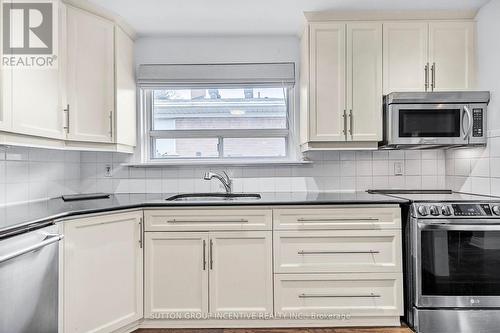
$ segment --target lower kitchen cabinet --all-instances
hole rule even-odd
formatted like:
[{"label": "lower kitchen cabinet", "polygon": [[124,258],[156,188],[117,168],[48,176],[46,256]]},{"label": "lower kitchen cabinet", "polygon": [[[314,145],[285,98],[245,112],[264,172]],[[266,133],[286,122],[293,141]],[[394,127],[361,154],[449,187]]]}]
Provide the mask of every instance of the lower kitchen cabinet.
[{"label": "lower kitchen cabinet", "polygon": [[210,267],[209,286],[210,312],[214,313],[229,312],[237,313],[252,312],[264,312],[271,313],[273,309],[272,252],[272,241],[271,232],[263,231],[247,232],[218,232],[210,233]]},{"label": "lower kitchen cabinet", "polygon": [[63,242],[62,261],[62,321],[63,332],[112,332],[136,321],[143,317],[143,284],[142,211],[138,211],[85,218],[64,222],[63,226],[65,238]]},{"label": "lower kitchen cabinet", "polygon": [[169,319],[171,315],[182,315],[187,313],[258,312],[273,312],[272,251],[272,231],[229,231],[227,232],[146,232],[145,273],[145,317],[153,319]]},{"label": "lower kitchen cabinet", "polygon": [[208,233],[186,232],[146,232],[145,238],[145,318],[162,319],[156,315],[174,313],[178,314],[187,313],[208,313],[208,265],[207,261]]}]

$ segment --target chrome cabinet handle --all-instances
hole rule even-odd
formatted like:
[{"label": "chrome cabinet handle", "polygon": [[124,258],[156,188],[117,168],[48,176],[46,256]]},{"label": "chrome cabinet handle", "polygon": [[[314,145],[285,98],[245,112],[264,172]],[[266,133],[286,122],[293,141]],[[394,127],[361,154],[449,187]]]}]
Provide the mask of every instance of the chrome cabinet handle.
[{"label": "chrome cabinet handle", "polygon": [[425,90],[426,91],[428,91],[429,83],[429,63],[427,63],[424,67],[425,83],[424,82]]},{"label": "chrome cabinet handle", "polygon": [[431,67],[431,91],[434,91],[435,87],[436,87],[435,82],[436,65],[435,62],[434,62]]},{"label": "chrome cabinet handle", "polygon": [[203,240],[203,260],[202,267],[203,265],[203,270],[206,270],[206,262],[207,264],[206,257],[206,240]]},{"label": "chrome cabinet handle", "polygon": [[69,133],[70,125],[70,119],[69,114],[70,110],[70,106],[68,103],[65,109],[62,109],[66,116],[66,126],[63,126],[63,129],[66,130],[67,133]]},{"label": "chrome cabinet handle", "polygon": [[213,270],[213,241],[214,240],[210,239],[210,251],[209,249],[210,255],[210,270]]},{"label": "chrome cabinet handle", "polygon": [[379,251],[375,251],[371,250],[367,251],[306,251],[302,250],[297,252],[299,255],[314,254],[377,254],[381,252]]},{"label": "chrome cabinet handle", "polygon": [[48,234],[46,239],[39,243],[31,246],[24,249],[13,252],[4,256],[0,257],[0,263],[7,261],[28,253],[33,252],[42,248],[46,246],[57,242],[63,239],[65,235],[59,234]]},{"label": "chrome cabinet handle", "polygon": [[345,221],[379,221],[379,219],[375,218],[310,218],[312,219],[306,218],[298,218],[297,221],[300,222],[317,222],[315,221],[322,222],[326,222]]},{"label": "chrome cabinet handle", "polygon": [[113,136],[113,113],[111,110],[109,113],[109,132],[111,139]]},{"label": "chrome cabinet handle", "polygon": [[141,216],[139,223],[140,234],[139,243],[140,248],[143,248],[143,219]]},{"label": "chrome cabinet handle", "polygon": [[181,220],[173,219],[171,220],[167,220],[167,223],[222,223],[247,223],[250,221],[246,219],[226,220]]},{"label": "chrome cabinet handle", "polygon": [[466,105],[464,105],[464,114],[467,114],[468,120],[468,126],[467,130],[464,134],[464,139],[470,138],[471,131],[473,126],[473,121],[472,114],[469,107]]},{"label": "chrome cabinet handle", "polygon": [[344,124],[343,133],[345,137],[345,140],[347,140],[347,116],[346,109],[344,109],[343,114],[343,122]]},{"label": "chrome cabinet handle", "polygon": [[365,294],[353,295],[345,294],[347,295],[333,294],[307,294],[303,293],[298,295],[298,298],[377,298],[381,297],[381,295],[370,293],[372,294]]},{"label": "chrome cabinet handle", "polygon": [[352,140],[353,138],[353,110],[351,109],[349,115],[350,125],[349,132]]}]

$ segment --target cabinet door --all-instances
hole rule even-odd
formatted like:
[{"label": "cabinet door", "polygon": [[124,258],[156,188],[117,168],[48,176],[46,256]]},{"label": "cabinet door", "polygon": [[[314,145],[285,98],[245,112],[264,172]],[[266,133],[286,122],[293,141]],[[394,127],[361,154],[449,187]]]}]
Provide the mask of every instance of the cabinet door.
[{"label": "cabinet door", "polygon": [[54,49],[54,53],[57,57],[52,68],[45,68],[13,67],[12,72],[11,90],[12,96],[12,130],[17,133],[32,135],[49,138],[62,139],[66,136],[63,126],[64,107],[64,88],[65,30],[65,6],[61,3],[54,7],[59,9],[53,15],[59,22],[54,26],[59,27],[57,36],[58,38],[53,45]]},{"label": "cabinet door", "polygon": [[192,232],[146,232],[145,273],[145,318],[161,319],[160,315],[171,314],[196,313],[208,313],[208,234]]},{"label": "cabinet door", "polygon": [[122,29],[117,26],[115,27],[116,59],[116,127],[116,143],[132,146],[136,146],[136,92],[134,58],[134,42]]},{"label": "cabinet door", "polygon": [[327,23],[311,23],[309,32],[310,51],[310,102],[309,107],[310,137],[310,141],[345,141],[344,124],[345,98],[346,59],[345,50],[345,24]]},{"label": "cabinet door", "polygon": [[64,226],[63,277],[63,320],[64,332],[111,332],[142,318],[143,276],[143,253],[141,239],[141,225],[142,212],[132,212],[87,218],[66,222]]},{"label": "cabinet door", "polygon": [[67,13],[67,45],[68,59],[67,86],[69,110],[69,127],[68,140],[98,142],[112,142],[112,133],[114,106],[114,27],[112,22],[100,17],[73,7],[68,6]]},{"label": "cabinet door", "polygon": [[348,116],[348,140],[357,141],[380,141],[382,137],[382,29],[382,23],[354,23],[347,25],[347,94]]},{"label": "cabinet door", "polygon": [[434,82],[434,91],[447,91],[471,89],[473,85],[474,61],[474,22],[437,22],[429,24],[429,61],[433,70],[433,74],[431,70],[431,83]]},{"label": "cabinet door", "polygon": [[413,91],[425,91],[426,73],[426,67],[428,60],[428,24],[425,22],[391,22],[383,24],[383,90],[385,95],[392,92]]},{"label": "cabinet door", "polygon": [[266,312],[271,313],[273,309],[272,254],[272,231],[252,231],[250,232],[218,232],[210,233],[210,257],[209,261],[210,269],[210,313],[231,312],[241,313],[248,312]]}]

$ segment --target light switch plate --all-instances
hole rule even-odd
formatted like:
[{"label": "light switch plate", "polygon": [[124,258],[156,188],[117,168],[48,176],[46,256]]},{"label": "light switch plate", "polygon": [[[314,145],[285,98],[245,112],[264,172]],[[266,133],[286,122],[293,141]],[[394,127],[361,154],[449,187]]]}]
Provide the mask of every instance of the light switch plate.
[{"label": "light switch plate", "polygon": [[403,162],[395,162],[394,165],[394,175],[396,176],[400,176],[404,174],[403,167]]}]

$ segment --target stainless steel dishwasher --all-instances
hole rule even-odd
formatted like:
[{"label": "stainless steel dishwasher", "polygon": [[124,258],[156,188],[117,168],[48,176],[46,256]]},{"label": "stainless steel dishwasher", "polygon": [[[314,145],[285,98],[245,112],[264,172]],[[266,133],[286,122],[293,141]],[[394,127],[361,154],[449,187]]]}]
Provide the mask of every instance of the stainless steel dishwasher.
[{"label": "stainless steel dishwasher", "polygon": [[58,243],[64,237],[57,233],[57,226],[51,224],[50,226],[9,237],[0,240],[0,332],[17,333],[54,333],[58,331]]}]

